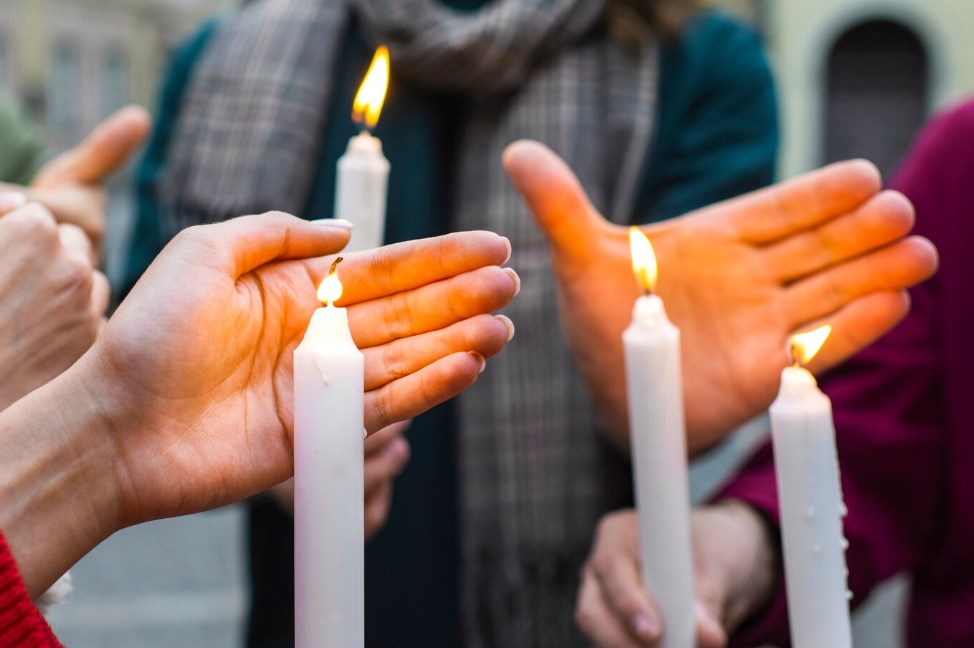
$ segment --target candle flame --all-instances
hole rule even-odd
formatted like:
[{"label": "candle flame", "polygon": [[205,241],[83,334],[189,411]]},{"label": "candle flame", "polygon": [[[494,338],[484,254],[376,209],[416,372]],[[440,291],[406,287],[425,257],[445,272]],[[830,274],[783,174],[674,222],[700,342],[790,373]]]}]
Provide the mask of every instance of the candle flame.
[{"label": "candle flame", "polygon": [[388,87],[390,74],[389,50],[384,46],[380,46],[376,51],[374,57],[366,75],[355,97],[353,107],[353,119],[358,123],[364,123],[366,127],[370,129],[375,127],[379,119]]},{"label": "candle flame", "polygon": [[647,236],[638,227],[630,227],[630,245],[633,270],[638,282],[647,292],[651,292],[655,289],[658,277],[658,269],[656,256],[653,248]]},{"label": "candle flame", "polygon": [[339,300],[343,293],[343,286],[337,274],[337,265],[342,262],[343,258],[339,257],[333,263],[327,276],[320,285],[317,292],[318,301],[331,307]]},{"label": "candle flame", "polygon": [[832,325],[826,325],[801,334],[791,336],[789,345],[791,356],[795,364],[800,366],[809,363],[818,353],[829,337],[832,331]]}]

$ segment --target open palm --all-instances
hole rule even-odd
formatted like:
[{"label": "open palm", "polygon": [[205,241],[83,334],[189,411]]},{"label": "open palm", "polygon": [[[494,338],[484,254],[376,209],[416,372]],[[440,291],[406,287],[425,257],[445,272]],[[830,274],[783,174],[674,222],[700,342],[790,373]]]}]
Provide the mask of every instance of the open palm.
[{"label": "open palm", "polygon": [[[314,294],[330,263],[326,257],[346,245],[349,233],[278,213],[186,230],[163,252],[113,317],[88,361],[97,363],[99,375],[110,376],[109,388],[120,395],[113,413],[119,482],[123,488],[122,514],[126,524],[208,508],[239,499],[288,478],[292,469],[292,356],[318,303]],[[492,233],[478,232],[413,242],[351,256],[341,267],[353,337],[366,356],[366,424],[370,431],[417,414],[463,390],[476,379],[486,357],[500,351],[512,333],[509,322],[486,314],[507,304],[517,291],[517,276],[497,266],[508,257],[509,243]]]},{"label": "open palm", "polygon": [[[855,161],[838,164],[771,188],[644,229],[654,244],[659,264],[659,292],[674,323],[681,328],[688,441],[691,452],[710,447],[738,425],[766,410],[775,396],[781,370],[787,363],[787,338],[794,333],[828,320],[834,327],[833,336],[811,369],[819,371],[838,363],[885,333],[905,315],[910,304],[904,289],[931,276],[936,267],[936,251],[926,239],[906,236],[913,227],[913,208],[901,194],[880,191],[880,175],[870,163]],[[621,334],[630,321],[632,306],[640,291],[632,275],[627,230],[604,220],[589,202],[573,173],[552,151],[532,141],[513,144],[504,156],[508,172],[550,241],[566,335],[578,365],[615,440],[627,446],[626,401]]]}]

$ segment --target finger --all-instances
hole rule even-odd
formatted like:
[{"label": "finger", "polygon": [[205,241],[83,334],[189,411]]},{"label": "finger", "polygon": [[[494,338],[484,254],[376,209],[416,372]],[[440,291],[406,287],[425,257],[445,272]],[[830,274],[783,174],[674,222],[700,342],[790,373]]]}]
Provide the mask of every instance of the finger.
[{"label": "finger", "polygon": [[106,314],[110,301],[111,293],[110,282],[105,274],[97,270],[93,272],[92,281],[92,293],[91,300],[92,312],[100,316]]},{"label": "finger", "polygon": [[235,279],[252,270],[272,261],[295,259],[311,259],[338,252],[348,243],[350,232],[340,221],[307,221],[279,212],[270,212],[265,214],[239,217],[220,223],[190,227],[182,231],[169,246],[209,260]]},{"label": "finger", "polygon": [[382,452],[367,459],[364,470],[364,486],[366,498],[377,492],[383,485],[387,484],[400,474],[409,462],[411,452],[409,442],[400,436],[386,446]]},{"label": "finger", "polygon": [[644,643],[651,643],[659,639],[661,632],[661,625],[660,617],[643,586],[638,562],[624,551],[611,551],[607,550],[600,553],[593,561],[593,571],[600,584],[604,598],[615,615],[622,622],[633,637]]},{"label": "finger", "polygon": [[500,352],[513,336],[514,330],[510,319],[503,316],[480,315],[456,323],[443,329],[395,340],[381,346],[365,349],[365,389],[369,391],[380,387],[391,381],[411,374],[445,356],[455,353],[467,351],[476,352],[487,359]]},{"label": "finger", "polygon": [[938,260],[936,248],[927,240],[921,237],[910,237],[874,252],[829,269],[794,284],[785,290],[786,304],[793,328],[802,328],[809,322],[826,317],[859,298],[872,293],[896,291],[909,287],[929,278],[936,270]]},{"label": "finger", "polygon": [[8,191],[0,194],[0,216],[4,216],[13,211],[22,207],[27,204],[28,200],[27,196],[23,193],[18,191]]},{"label": "finger", "polygon": [[364,443],[364,453],[367,460],[372,455],[379,454],[391,443],[403,435],[410,425],[411,421],[401,421],[393,424],[377,432],[366,439]]},{"label": "finger", "polygon": [[613,612],[605,598],[596,578],[586,568],[583,573],[583,578],[576,605],[575,618],[577,624],[583,632],[596,646],[616,648],[635,648],[654,645],[652,643],[640,642],[632,638],[624,624]]},{"label": "finger", "polygon": [[881,190],[881,176],[873,164],[864,160],[853,160],[834,164],[794,179],[722,204],[718,209],[730,209],[730,222],[743,240],[760,244],[770,243],[833,219],[856,208]]},{"label": "finger", "polygon": [[577,177],[565,162],[549,148],[537,142],[525,140],[513,143],[504,151],[503,164],[513,184],[525,201],[530,211],[551,242],[556,252],[563,254],[569,259],[584,260],[593,252],[590,243],[608,224],[591,204]]},{"label": "finger", "polygon": [[849,214],[826,223],[819,227],[785,239],[768,247],[764,252],[769,266],[779,281],[790,282],[841,262],[885,246],[907,235],[913,227],[915,219],[913,206],[903,195],[896,192],[888,191],[880,194]]},{"label": "finger", "polygon": [[712,605],[698,601],[695,607],[695,614],[698,648],[724,648],[728,640],[727,635],[720,621],[720,613]]},{"label": "finger", "polygon": [[810,324],[810,329],[826,323],[834,326],[831,335],[819,354],[813,359],[808,368],[816,374],[838,364],[879,339],[902,320],[909,313],[910,301],[907,291],[874,293],[855,300],[827,318]]},{"label": "finger", "polygon": [[99,184],[126,164],[147,136],[151,127],[151,118],[146,110],[137,106],[129,106],[121,109],[97,126],[81,144],[51,161],[37,175],[31,186],[40,188],[63,184]]},{"label": "finger", "polygon": [[18,250],[27,249],[40,258],[47,254],[55,255],[61,252],[60,231],[53,214],[46,208],[38,203],[29,202],[22,207],[11,212],[0,220],[0,229],[3,233],[4,240],[16,242]]},{"label": "finger", "polygon": [[377,390],[366,392],[365,415],[367,431],[371,433],[395,422],[414,417],[455,396],[474,383],[485,367],[486,360],[477,354],[467,353],[457,353],[446,357],[410,375],[390,383]]},{"label": "finger", "polygon": [[89,264],[94,265],[96,259],[94,248],[90,239],[84,231],[78,226],[71,224],[61,224],[59,227],[59,237],[64,250],[69,254],[85,260]]},{"label": "finger", "polygon": [[387,484],[371,497],[366,500],[364,514],[365,536],[368,539],[375,535],[384,525],[388,517],[389,511],[391,507],[393,491],[391,484]]},{"label": "finger", "polygon": [[[511,249],[509,240],[491,232],[478,231],[457,233],[444,236],[407,242],[349,254],[339,269],[339,275],[346,289],[338,305],[348,305],[414,289],[487,266],[505,264],[510,257]],[[320,283],[330,267],[331,259],[322,259],[309,264],[309,271],[316,283]]]},{"label": "finger", "polygon": [[394,294],[389,297],[357,304],[348,309],[349,322],[355,343],[361,349],[382,345],[397,339],[438,330],[469,318],[503,308],[513,299],[519,288],[519,280],[513,270],[489,266],[407,292]]}]

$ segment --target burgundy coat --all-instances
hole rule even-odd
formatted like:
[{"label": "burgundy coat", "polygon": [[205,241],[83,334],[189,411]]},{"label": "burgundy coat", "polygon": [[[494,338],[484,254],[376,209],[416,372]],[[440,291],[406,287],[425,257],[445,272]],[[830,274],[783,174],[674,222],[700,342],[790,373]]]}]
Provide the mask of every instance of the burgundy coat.
[{"label": "burgundy coat", "polygon": [[[941,253],[941,268],[936,278],[912,290],[913,309],[906,320],[884,338],[820,381],[833,403],[844,492],[849,514],[845,521],[850,544],[847,556],[855,605],[862,602],[875,585],[897,573],[908,572],[912,577],[905,632],[907,648],[974,648],[974,102],[937,117],[923,133],[892,185],[912,199],[917,209],[917,233],[932,239]],[[778,513],[772,452],[764,446],[721,494],[748,501],[777,521]],[[735,645],[789,644],[784,588],[780,585],[774,602],[766,614],[735,638]]]}]

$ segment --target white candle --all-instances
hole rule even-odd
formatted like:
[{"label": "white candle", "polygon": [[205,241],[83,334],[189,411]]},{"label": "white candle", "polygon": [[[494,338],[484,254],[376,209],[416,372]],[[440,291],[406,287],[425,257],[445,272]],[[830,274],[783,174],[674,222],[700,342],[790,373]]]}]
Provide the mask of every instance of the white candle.
[{"label": "white candle", "polygon": [[779,395],[770,409],[780,511],[785,575],[792,638],[795,648],[850,648],[852,644],[842,518],[845,512],[842,496],[831,404],[828,398],[819,390],[813,375],[797,364],[809,362],[828,336],[830,327],[824,327],[795,338],[791,343],[797,365],[783,370]]},{"label": "white candle", "polygon": [[364,359],[351,338],[346,310],[332,305],[341,296],[341,285],[333,269],[319,291],[319,298],[328,305],[315,311],[304,338],[294,354],[295,550],[295,648],[361,648],[364,644],[364,498],[363,493]]},{"label": "white candle", "polygon": [[[658,296],[649,294],[636,300],[631,326],[624,332],[632,460],[635,474],[635,496],[640,528],[642,565],[644,582],[655,599],[662,614],[665,632],[661,648],[694,648],[695,634],[693,572],[689,514],[690,508],[680,352],[680,332],[667,317],[662,300]],[[655,259],[648,241],[638,229],[632,228],[631,235],[634,267],[644,288],[650,292],[655,286]]]},{"label": "white candle", "polygon": [[[346,252],[377,248],[384,244],[388,180],[390,164],[383,154],[381,141],[366,131],[350,139],[346,152],[339,161],[337,170],[334,218],[340,218],[353,222],[354,228]],[[388,86],[389,76],[389,56],[386,47],[379,47],[367,74],[356,96],[353,108],[353,118],[369,130],[377,124]]]}]

